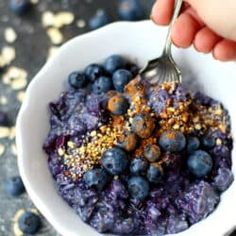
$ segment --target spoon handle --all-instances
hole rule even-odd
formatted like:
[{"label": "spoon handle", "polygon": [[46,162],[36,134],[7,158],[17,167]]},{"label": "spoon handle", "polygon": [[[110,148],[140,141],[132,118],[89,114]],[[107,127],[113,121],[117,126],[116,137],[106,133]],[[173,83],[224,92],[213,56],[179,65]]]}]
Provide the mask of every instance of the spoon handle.
[{"label": "spoon handle", "polygon": [[172,43],[171,34],[172,28],[175,22],[179,15],[183,2],[183,0],[176,0],[176,2],[173,15],[171,22],[169,26],[167,37],[165,44],[164,50],[163,53],[164,56],[169,56],[170,58],[171,54],[171,47]]}]

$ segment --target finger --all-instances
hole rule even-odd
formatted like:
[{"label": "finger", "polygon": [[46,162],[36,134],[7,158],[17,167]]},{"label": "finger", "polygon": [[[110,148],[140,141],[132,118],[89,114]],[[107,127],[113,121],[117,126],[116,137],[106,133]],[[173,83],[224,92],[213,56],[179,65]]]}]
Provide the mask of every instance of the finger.
[{"label": "finger", "polygon": [[198,25],[204,26],[205,24],[199,16],[195,9],[193,8],[189,5],[187,6],[189,7],[186,7],[184,12],[189,14],[200,24]]},{"label": "finger", "polygon": [[224,39],[216,44],[213,51],[213,56],[217,59],[223,61],[225,61],[236,60],[236,42],[235,42],[228,40]]},{"label": "finger", "polygon": [[187,12],[185,12],[180,15],[180,16],[173,27],[172,32],[172,39],[174,44],[179,47],[185,48],[189,47],[192,43],[197,32],[201,29],[202,25],[197,21],[196,21],[192,15]]},{"label": "finger", "polygon": [[175,1],[176,0],[159,0],[154,4],[151,15],[151,19],[156,23],[162,25],[167,25],[169,24],[172,17]]},{"label": "finger", "polygon": [[197,33],[194,40],[194,46],[196,49],[197,50],[204,53],[208,53],[212,51],[214,47],[222,38],[216,34],[211,30],[207,27],[205,27],[198,31]]}]

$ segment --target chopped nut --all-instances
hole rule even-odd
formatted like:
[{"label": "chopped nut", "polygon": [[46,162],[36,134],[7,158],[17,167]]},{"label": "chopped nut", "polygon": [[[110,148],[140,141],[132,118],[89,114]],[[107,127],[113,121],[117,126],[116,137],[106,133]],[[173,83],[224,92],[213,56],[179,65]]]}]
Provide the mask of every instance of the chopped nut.
[{"label": "chopped nut", "polygon": [[219,128],[224,134],[226,131],[226,127],[222,124],[221,125],[220,123]]},{"label": "chopped nut", "polygon": [[196,130],[201,130],[201,128],[202,128],[200,124],[197,124],[194,126]]},{"label": "chopped nut", "polygon": [[218,109],[214,111],[214,114],[217,115],[222,115],[223,114],[223,110],[222,109]]},{"label": "chopped nut", "polygon": [[218,146],[222,144],[222,140],[218,138],[216,139],[216,143]]},{"label": "chopped nut", "polygon": [[199,116],[197,116],[193,118],[193,122],[195,123],[199,122]]},{"label": "chopped nut", "polygon": [[175,124],[173,127],[173,129],[178,130],[180,128],[179,124]]},{"label": "chopped nut", "polygon": [[59,156],[63,156],[65,152],[65,150],[61,148],[58,149],[58,154]]},{"label": "chopped nut", "polygon": [[91,137],[95,137],[97,133],[96,131],[92,131],[90,135]]},{"label": "chopped nut", "polygon": [[184,113],[182,117],[182,119],[185,123],[188,122],[189,118],[189,114],[188,113]]},{"label": "chopped nut", "polygon": [[76,146],[75,143],[71,142],[73,141],[68,141],[67,143],[68,147],[73,148]]},{"label": "chopped nut", "polygon": [[171,113],[174,113],[175,112],[175,108],[171,107],[167,108],[167,111]]}]

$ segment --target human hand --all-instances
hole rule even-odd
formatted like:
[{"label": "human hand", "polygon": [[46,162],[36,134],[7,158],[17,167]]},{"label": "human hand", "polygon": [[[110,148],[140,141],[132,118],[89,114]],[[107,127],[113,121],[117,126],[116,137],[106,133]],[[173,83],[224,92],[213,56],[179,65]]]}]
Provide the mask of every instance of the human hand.
[{"label": "human hand", "polygon": [[[193,44],[197,51],[205,53],[212,53],[215,58],[223,61],[236,60],[236,4],[236,0],[185,0],[184,6],[181,14],[174,25],[172,31],[172,39],[174,44],[178,47],[187,48]],[[151,17],[154,22],[160,25],[168,25],[172,17],[175,1],[176,0],[157,0],[152,10]]]}]

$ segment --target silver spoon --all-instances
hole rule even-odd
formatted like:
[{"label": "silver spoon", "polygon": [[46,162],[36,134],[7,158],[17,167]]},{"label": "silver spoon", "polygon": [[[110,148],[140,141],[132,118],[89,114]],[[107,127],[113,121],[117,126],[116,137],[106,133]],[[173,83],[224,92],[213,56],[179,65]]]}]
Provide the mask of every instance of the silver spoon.
[{"label": "silver spoon", "polygon": [[173,26],[176,20],[179,15],[183,2],[183,0],[177,0],[176,2],[174,11],[172,19],[170,24],[164,49],[161,57],[149,61],[145,68],[141,70],[140,75],[142,79],[147,81],[148,83],[152,85],[159,84],[165,82],[181,82],[182,80],[181,72],[179,69],[172,56],[171,49],[172,44],[171,35],[172,26]]}]

